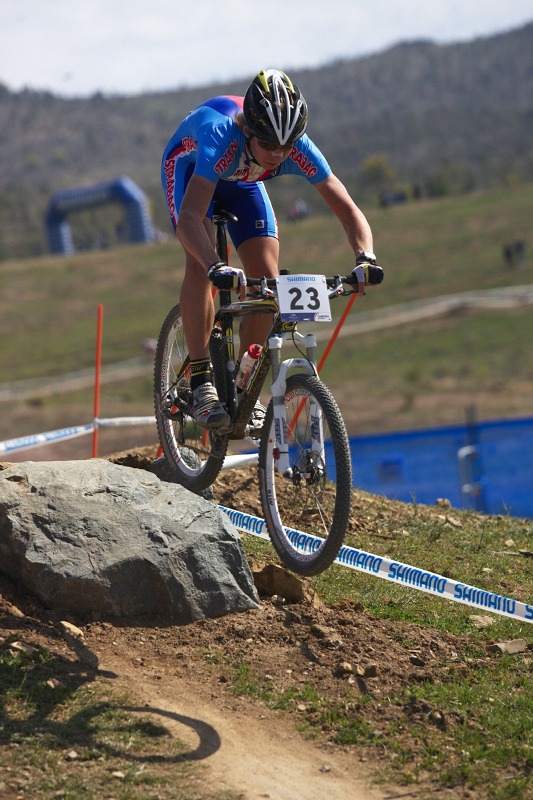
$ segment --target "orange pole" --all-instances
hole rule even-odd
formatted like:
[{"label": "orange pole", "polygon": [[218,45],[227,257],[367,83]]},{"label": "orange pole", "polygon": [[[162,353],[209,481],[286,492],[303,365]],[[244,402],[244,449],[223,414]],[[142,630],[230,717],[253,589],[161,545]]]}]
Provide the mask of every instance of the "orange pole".
[{"label": "orange pole", "polygon": [[353,294],[347,303],[339,320],[329,341],[319,362],[317,369],[319,373],[329,354],[338,336],[348,314],[358,294]]},{"label": "orange pole", "polygon": [[96,353],[95,366],[94,401],[94,418],[95,422],[93,431],[92,444],[92,457],[96,459],[98,451],[98,425],[96,422],[99,416],[100,398],[100,385],[101,363],[102,340],[103,318],[103,304],[98,304],[97,321]]}]

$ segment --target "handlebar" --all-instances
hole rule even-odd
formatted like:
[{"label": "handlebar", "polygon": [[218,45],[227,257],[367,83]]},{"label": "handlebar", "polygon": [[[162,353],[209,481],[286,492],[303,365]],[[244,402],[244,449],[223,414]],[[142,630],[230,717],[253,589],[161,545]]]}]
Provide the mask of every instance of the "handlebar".
[{"label": "handlebar", "polygon": [[[344,284],[353,287],[358,287],[358,280],[352,272],[345,276],[337,275],[325,277],[326,283],[329,290],[329,296],[346,295],[354,293],[357,289],[344,290]],[[247,285],[251,287],[260,287],[262,296],[272,296],[276,287],[276,278],[247,278]],[[369,265],[369,279],[364,285],[379,285],[383,280],[383,270],[380,266]]]}]

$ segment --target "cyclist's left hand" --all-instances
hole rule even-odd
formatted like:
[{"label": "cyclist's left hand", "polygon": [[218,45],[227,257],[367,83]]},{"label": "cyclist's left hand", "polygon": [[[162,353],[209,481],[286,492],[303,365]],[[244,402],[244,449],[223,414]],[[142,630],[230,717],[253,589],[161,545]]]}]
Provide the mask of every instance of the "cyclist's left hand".
[{"label": "cyclist's left hand", "polygon": [[369,251],[364,251],[356,256],[356,266],[352,271],[352,275],[357,279],[358,285],[358,294],[361,296],[365,294],[365,286],[370,285],[379,285],[383,280],[383,269],[376,264],[376,258],[375,254]]}]

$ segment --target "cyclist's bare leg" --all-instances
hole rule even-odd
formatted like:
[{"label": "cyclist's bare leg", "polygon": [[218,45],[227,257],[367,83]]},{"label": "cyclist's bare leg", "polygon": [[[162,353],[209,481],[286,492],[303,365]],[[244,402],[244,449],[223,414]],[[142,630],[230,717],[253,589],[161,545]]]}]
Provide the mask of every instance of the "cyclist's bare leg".
[{"label": "cyclist's bare leg", "polygon": [[[212,297],[212,285],[207,277],[205,269],[190,253],[186,251],[185,273],[180,292],[180,304],[185,336],[190,356],[194,360],[209,357],[209,339],[213,324],[214,316],[214,307]],[[214,244],[213,225],[207,218],[204,224]]]},{"label": "cyclist's bare leg", "polygon": [[[278,274],[279,242],[277,238],[266,236],[256,237],[245,240],[239,247],[237,251],[246,275],[250,277],[274,277]],[[244,317],[240,327],[240,340],[239,359],[250,344],[263,343],[272,325],[272,317],[269,313]]]}]

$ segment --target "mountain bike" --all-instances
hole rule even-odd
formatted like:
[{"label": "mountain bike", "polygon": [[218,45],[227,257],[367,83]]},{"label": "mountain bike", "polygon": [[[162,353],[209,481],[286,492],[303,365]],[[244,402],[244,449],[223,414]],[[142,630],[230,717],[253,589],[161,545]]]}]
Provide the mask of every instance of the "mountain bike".
[{"label": "mountain bike", "polygon": [[[316,338],[312,333],[302,334],[296,329],[300,321],[330,321],[329,300],[356,292],[354,276],[293,275],[283,269],[277,279],[248,279],[247,285],[255,292],[242,301],[232,302],[230,291],[221,291],[210,341],[213,380],[219,396],[231,419],[231,429],[223,434],[198,426],[192,416],[189,357],[179,304],[171,309],[163,323],[156,347],[154,375],[155,416],[162,449],[176,480],[191,491],[199,493],[212,485],[222,469],[230,441],[243,440],[259,446],[258,461],[259,492],[266,525],[272,543],[282,562],[295,573],[308,576],[322,572],[333,562],[342,545],[349,520],[352,485],[352,468],[348,435],[338,404],[318,376],[316,364]],[[234,324],[245,315],[267,313],[273,316],[272,327],[243,390],[237,393]],[[218,207],[213,218],[218,255],[228,263],[227,222],[236,217]],[[271,372],[270,397],[262,429],[258,432],[250,422],[254,408],[266,383]],[[316,537],[310,550],[303,551],[298,545],[298,528]],[[298,354],[282,361],[281,348],[291,342]]]}]

